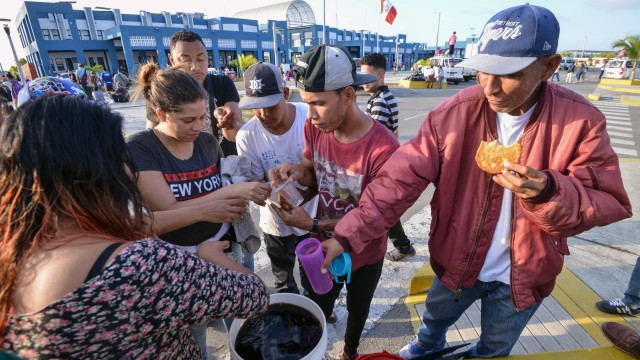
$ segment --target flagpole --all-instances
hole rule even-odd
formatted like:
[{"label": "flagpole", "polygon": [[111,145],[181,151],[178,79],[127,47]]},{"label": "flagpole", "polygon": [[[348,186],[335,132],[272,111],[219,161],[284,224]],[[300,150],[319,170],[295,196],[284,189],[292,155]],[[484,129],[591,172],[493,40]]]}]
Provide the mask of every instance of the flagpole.
[{"label": "flagpole", "polygon": [[365,34],[367,26],[366,25],[366,0],[363,0],[364,16],[364,21],[362,35],[363,44],[362,45],[362,57],[366,56],[365,55]]},{"label": "flagpole", "polygon": [[326,5],[326,0],[323,0],[323,45],[326,44]]},{"label": "flagpole", "polygon": [[377,30],[377,39],[376,48],[377,48],[376,52],[379,53],[380,53],[379,41],[380,33],[379,35],[380,29],[380,20],[381,16],[379,15],[378,19]]}]

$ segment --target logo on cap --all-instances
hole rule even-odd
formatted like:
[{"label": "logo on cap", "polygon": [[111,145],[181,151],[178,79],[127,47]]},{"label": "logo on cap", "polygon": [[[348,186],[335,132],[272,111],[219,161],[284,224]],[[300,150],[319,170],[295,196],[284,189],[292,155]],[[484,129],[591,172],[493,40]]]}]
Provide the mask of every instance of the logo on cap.
[{"label": "logo on cap", "polygon": [[254,80],[250,80],[250,89],[254,91],[262,91],[262,79],[258,79]]},{"label": "logo on cap", "polygon": [[[481,38],[478,43],[479,49],[481,51],[483,51],[491,40],[499,40],[501,39],[506,40],[510,39],[514,40],[523,34],[521,33],[522,25],[518,22],[499,20],[487,23],[484,30]],[[498,28],[493,29],[496,26],[501,26]]]},{"label": "logo on cap", "polygon": [[543,51],[545,51],[550,50],[552,46],[546,41],[544,42]]}]

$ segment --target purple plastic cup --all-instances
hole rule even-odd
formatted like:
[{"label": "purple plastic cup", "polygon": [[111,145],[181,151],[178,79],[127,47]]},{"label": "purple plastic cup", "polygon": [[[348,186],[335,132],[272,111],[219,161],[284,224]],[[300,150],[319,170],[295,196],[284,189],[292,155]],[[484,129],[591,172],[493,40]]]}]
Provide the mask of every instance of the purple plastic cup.
[{"label": "purple plastic cup", "polygon": [[305,271],[313,290],[317,294],[326,294],[332,289],[333,285],[329,272],[321,273],[321,266],[324,260],[324,256],[321,244],[319,240],[315,238],[308,238],[299,243],[296,247],[296,254],[300,261]]}]

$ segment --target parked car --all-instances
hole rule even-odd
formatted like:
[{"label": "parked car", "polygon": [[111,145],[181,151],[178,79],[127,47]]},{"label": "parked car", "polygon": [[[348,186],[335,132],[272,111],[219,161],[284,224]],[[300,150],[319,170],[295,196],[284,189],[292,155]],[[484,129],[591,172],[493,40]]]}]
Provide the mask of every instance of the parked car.
[{"label": "parked car", "polygon": [[575,61],[573,57],[562,57],[562,60],[560,64],[560,69],[563,70],[568,70],[571,65],[574,64]]},{"label": "parked car", "polygon": [[447,81],[449,83],[459,84],[460,82],[464,80],[463,69],[462,67],[454,67],[463,60],[459,58],[454,58],[446,56],[436,56],[429,59],[437,66],[442,66],[444,70]]},{"label": "parked car", "polygon": [[[634,61],[629,59],[615,59],[608,62],[604,69],[603,78],[624,79],[628,79],[630,75],[634,65]],[[636,69],[636,77],[640,76],[640,72]]]}]

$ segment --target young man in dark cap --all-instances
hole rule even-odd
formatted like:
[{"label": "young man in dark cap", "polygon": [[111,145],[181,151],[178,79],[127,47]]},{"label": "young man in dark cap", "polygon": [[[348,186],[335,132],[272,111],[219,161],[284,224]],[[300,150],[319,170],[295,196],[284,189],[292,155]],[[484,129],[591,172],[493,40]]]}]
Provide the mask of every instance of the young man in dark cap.
[{"label": "young man in dark cap", "polygon": [[[349,212],[335,227],[335,237],[322,244],[328,249],[323,269],[342,251],[359,252],[364,243],[385,233],[416,200],[430,182],[436,187],[431,204],[432,221],[429,236],[430,263],[436,275],[425,302],[426,308],[416,339],[400,351],[401,358],[412,359],[444,346],[447,329],[477,300],[481,299],[481,333],[479,342],[470,350],[469,358],[484,358],[508,355],[541,301],[551,293],[568,251],[567,238],[597,226],[602,226],[631,216],[631,206],[622,182],[617,155],[611,147],[604,115],[585,98],[563,87],[547,82],[562,59],[556,52],[560,27],[553,13],[541,6],[521,5],[501,11],[489,20],[478,43],[478,54],[458,65],[478,69],[478,85],[465,89],[429,112],[417,136],[398,149],[385,164],[363,194],[359,207]],[[504,168],[493,174],[482,171],[474,160],[481,141],[495,141],[507,146],[519,141],[522,147],[520,160],[504,163]]]},{"label": "young man in dark cap", "polygon": [[[356,66],[347,49],[341,46],[315,46],[303,55],[294,68],[295,79],[303,101],[308,105],[308,119],[305,125],[305,146],[301,163],[286,163],[270,170],[269,177],[272,182],[279,183],[289,179],[307,187],[318,186],[319,204],[316,218],[312,218],[300,207],[295,207],[292,213],[281,212],[285,224],[316,233],[324,248],[333,251],[326,246],[326,240],[332,237],[335,224],[348,212],[358,207],[361,196],[380,168],[399,146],[396,137],[382,125],[360,110],[356,102],[356,86],[376,81],[375,75],[356,72]],[[355,251],[348,251],[352,261],[351,281],[347,285],[347,305],[348,315],[342,359],[355,359],[362,331],[367,319],[372,298],[381,274],[386,248],[387,230],[375,237],[369,238],[359,244]],[[309,295],[321,308],[328,319],[342,287],[341,283],[334,283],[331,291],[322,295],[314,293],[312,288],[307,288]]]},{"label": "young man in dark cap", "polygon": [[238,106],[239,96],[233,81],[225,75],[213,75],[207,74],[208,64],[208,53],[203,40],[199,35],[189,30],[182,30],[175,33],[171,38],[169,59],[172,65],[188,64],[187,70],[201,83],[210,96],[207,102],[207,113],[203,130],[211,133],[220,141],[223,152],[225,156],[237,154],[235,143],[235,137],[242,124],[242,115]]},{"label": "young man in dark cap", "polygon": [[[240,109],[252,109],[255,115],[237,132],[236,139],[238,154],[247,157],[251,162],[251,170],[254,180],[267,181],[269,169],[286,162],[300,163],[304,146],[304,127],[307,117],[307,106],[303,103],[287,103],[291,92],[286,85],[280,70],[272,64],[260,62],[249,67],[244,73],[244,79],[246,94],[239,102]],[[260,206],[260,221],[259,225],[263,232],[263,238],[276,282],[275,287],[278,292],[300,293],[294,275],[296,260],[295,248],[299,242],[309,237],[309,229],[301,229],[286,225],[276,212],[282,211],[277,207]],[[315,216],[318,202],[315,196],[312,200],[301,206],[311,216]],[[300,267],[301,281],[305,282],[305,271]]]}]

